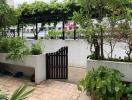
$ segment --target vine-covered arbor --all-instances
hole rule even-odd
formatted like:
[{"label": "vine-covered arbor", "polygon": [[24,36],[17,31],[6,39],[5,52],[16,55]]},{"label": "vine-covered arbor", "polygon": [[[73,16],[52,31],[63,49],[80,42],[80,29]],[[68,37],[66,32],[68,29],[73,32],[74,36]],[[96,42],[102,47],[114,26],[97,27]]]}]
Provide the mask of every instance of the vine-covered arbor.
[{"label": "vine-covered arbor", "polygon": [[73,13],[75,11],[79,11],[80,7],[80,6],[73,2],[64,2],[62,3],[52,2],[49,4],[46,3],[41,1],[37,1],[31,4],[29,4],[25,3],[19,6],[16,10],[18,17],[18,36],[19,34],[20,25],[22,25],[23,28],[23,24],[35,24],[36,26],[36,34],[35,39],[39,38],[38,37],[38,31],[37,27],[38,27],[37,23],[43,23],[43,24],[47,23],[51,23],[58,24],[56,23],[62,21],[63,23],[62,38],[65,39],[65,35],[64,28],[65,22],[72,19]]}]

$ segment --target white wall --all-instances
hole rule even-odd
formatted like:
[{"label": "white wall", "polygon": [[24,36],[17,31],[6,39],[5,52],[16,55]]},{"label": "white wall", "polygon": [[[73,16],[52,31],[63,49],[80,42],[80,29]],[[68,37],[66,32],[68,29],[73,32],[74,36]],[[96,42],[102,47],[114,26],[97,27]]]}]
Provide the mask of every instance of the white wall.
[{"label": "white wall", "polygon": [[[41,44],[43,51],[43,53],[48,53],[55,52],[59,49],[64,46],[68,46],[69,50],[69,55],[68,53],[69,60],[68,58],[69,64],[69,66],[80,67],[85,67],[86,69],[86,64],[87,56],[91,54],[90,49],[90,44],[87,44],[89,43],[85,40],[42,40],[42,44]],[[122,59],[123,58],[124,58],[125,55],[126,57],[125,50],[126,49],[124,49],[126,45],[126,44],[122,42],[117,42],[119,43],[116,43],[115,49],[113,53],[113,57],[115,57],[116,54],[117,59],[120,55]],[[108,57],[108,53],[110,52],[110,45],[109,47],[108,43],[104,43],[104,53],[105,57]],[[28,45],[32,45],[30,44],[36,41],[34,40],[28,40]]]},{"label": "white wall", "polygon": [[[80,67],[86,67],[86,61],[89,51],[88,53],[89,47],[87,41],[83,40],[42,40],[42,44],[41,44],[43,51],[43,53],[49,53],[58,51],[60,48],[64,46],[68,46],[68,58],[69,66]],[[32,45],[30,44],[34,42],[34,41],[35,40],[28,40],[28,45]]]}]

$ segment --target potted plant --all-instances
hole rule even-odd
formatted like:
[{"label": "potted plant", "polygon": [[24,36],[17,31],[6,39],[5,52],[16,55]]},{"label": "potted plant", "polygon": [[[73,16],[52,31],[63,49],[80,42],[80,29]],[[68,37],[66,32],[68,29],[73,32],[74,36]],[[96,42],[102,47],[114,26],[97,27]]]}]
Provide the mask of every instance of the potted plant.
[{"label": "potted plant", "polygon": [[78,86],[78,89],[82,91],[87,91],[85,92],[90,93],[92,100],[120,100],[120,98],[122,95],[125,88],[125,86],[122,82],[121,79],[123,76],[118,70],[112,69],[102,66],[99,67],[99,68],[95,70],[95,69],[92,70],[88,72],[86,76],[81,80]]}]

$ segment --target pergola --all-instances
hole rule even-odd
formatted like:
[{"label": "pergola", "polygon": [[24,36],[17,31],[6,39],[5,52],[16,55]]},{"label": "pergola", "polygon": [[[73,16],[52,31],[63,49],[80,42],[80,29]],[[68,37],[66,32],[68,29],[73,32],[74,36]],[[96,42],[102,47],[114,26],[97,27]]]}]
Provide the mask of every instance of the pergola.
[{"label": "pergola", "polygon": [[[35,39],[38,39],[38,23],[56,23],[62,21],[63,25],[62,23],[62,39],[65,39],[65,33],[64,26],[66,21],[71,20],[72,20],[73,13],[74,11],[78,11],[80,10],[80,6],[73,2],[68,2],[64,4],[65,3],[56,3],[56,2],[53,4],[47,4],[43,2],[38,1],[32,4],[26,4],[20,5],[22,6],[18,8],[18,11],[21,11],[21,14],[19,15],[18,22],[18,37],[20,34],[19,29],[20,31],[20,26],[21,24],[23,29],[23,24],[35,24],[36,28],[36,34]],[[75,26],[74,33],[74,39],[76,39],[76,28]]]}]

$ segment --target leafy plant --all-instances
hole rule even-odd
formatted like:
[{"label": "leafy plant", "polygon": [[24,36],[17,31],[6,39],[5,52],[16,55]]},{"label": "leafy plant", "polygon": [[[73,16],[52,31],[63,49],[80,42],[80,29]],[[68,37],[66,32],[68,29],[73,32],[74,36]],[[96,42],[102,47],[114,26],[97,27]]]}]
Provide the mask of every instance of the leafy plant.
[{"label": "leafy plant", "polygon": [[35,42],[37,43],[32,44],[31,49],[31,54],[34,55],[38,55],[42,54],[42,51],[41,46],[39,42]]},{"label": "leafy plant", "polygon": [[29,54],[29,49],[25,47],[26,48],[19,47],[21,48],[17,48],[15,49],[10,51],[7,56],[7,59],[16,60],[22,60],[24,57],[25,56]]},{"label": "leafy plant", "polygon": [[0,41],[0,52],[4,53],[8,53],[10,50],[9,51],[10,47],[10,39],[8,38],[2,38],[1,36]]},{"label": "leafy plant", "polygon": [[19,37],[15,37],[17,38],[11,38],[10,45],[11,49],[10,47],[10,50],[13,50],[17,48],[26,47],[25,44],[25,40]]},{"label": "leafy plant", "polygon": [[97,100],[120,100],[120,98],[122,95],[125,88],[125,85],[123,85],[121,79],[124,76],[117,70],[108,68],[104,66],[100,66],[99,68],[95,70],[95,69],[92,70],[87,73],[86,77],[81,80],[79,86],[78,84],[78,89],[82,91],[86,91],[86,92],[96,96]]},{"label": "leafy plant", "polygon": [[0,100],[8,100],[8,98],[6,94],[4,94],[1,90],[0,93]]},{"label": "leafy plant", "polygon": [[127,84],[125,89],[124,92],[125,96],[126,94],[127,100],[132,100],[132,84]]},{"label": "leafy plant", "polygon": [[26,85],[22,85],[17,89],[16,90],[11,97],[10,100],[22,100],[26,99],[28,95],[34,91],[34,89],[27,90],[27,86]]},{"label": "leafy plant", "polygon": [[27,85],[22,85],[17,89],[16,90],[11,97],[12,98],[8,98],[7,95],[6,95],[2,93],[0,93],[0,100],[22,100],[26,99],[28,95],[32,93],[34,90],[34,89],[27,90]]},{"label": "leafy plant", "polygon": [[7,0],[0,0],[0,30],[4,31],[6,30],[2,28],[10,27],[8,26],[16,24],[17,20],[17,18],[16,18],[14,9],[9,6],[6,1]]},{"label": "leafy plant", "polygon": [[48,36],[51,38],[57,38],[61,33],[61,31],[59,30],[52,30],[54,29],[48,31]]},{"label": "leafy plant", "polygon": [[26,47],[25,42],[24,40],[18,37],[16,38],[14,38],[10,39],[10,48],[7,49],[9,49],[9,53],[8,54],[7,59],[16,60],[24,59],[23,58],[23,57],[29,54],[29,49]]}]

